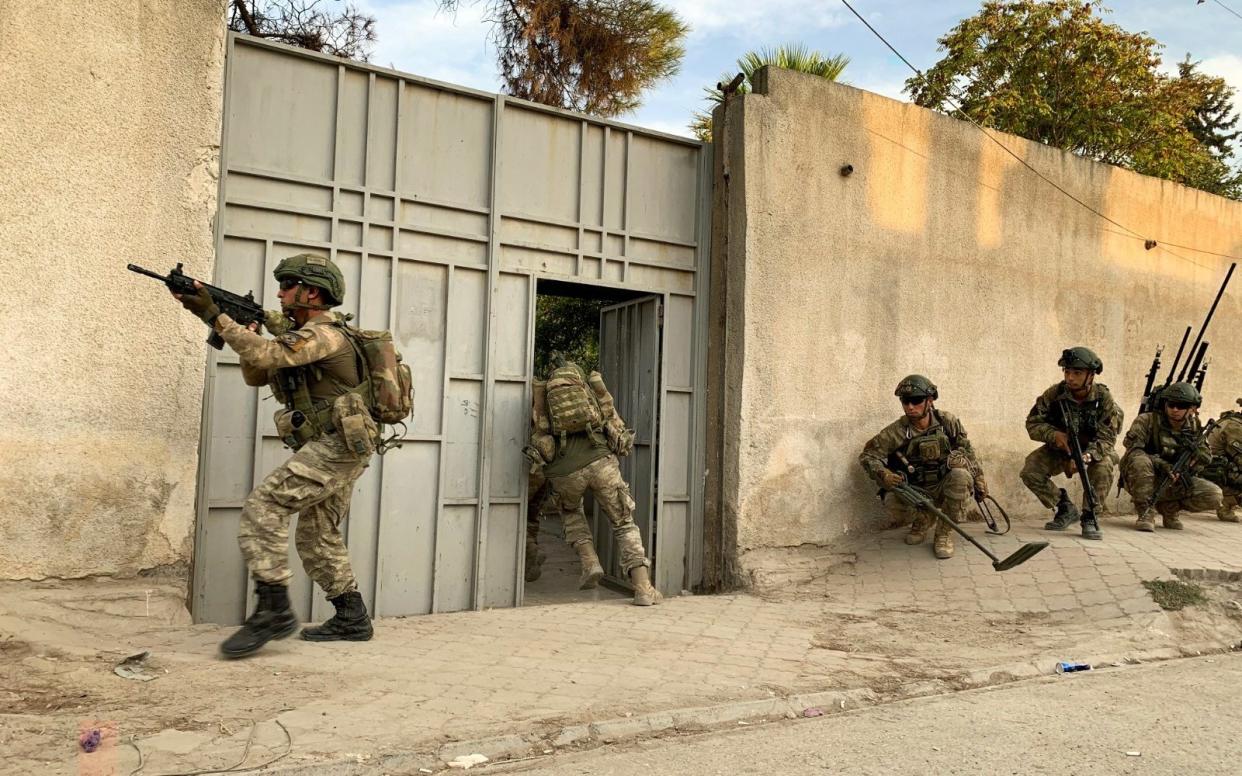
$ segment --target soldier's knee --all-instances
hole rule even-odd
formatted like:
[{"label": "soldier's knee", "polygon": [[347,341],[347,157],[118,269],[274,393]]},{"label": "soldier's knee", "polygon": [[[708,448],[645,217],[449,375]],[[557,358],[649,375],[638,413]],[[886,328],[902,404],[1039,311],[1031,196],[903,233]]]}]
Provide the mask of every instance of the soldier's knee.
[{"label": "soldier's knee", "polygon": [[944,489],[946,497],[959,501],[964,499],[969,495],[973,485],[973,478],[968,471],[961,469],[950,469],[945,479]]}]

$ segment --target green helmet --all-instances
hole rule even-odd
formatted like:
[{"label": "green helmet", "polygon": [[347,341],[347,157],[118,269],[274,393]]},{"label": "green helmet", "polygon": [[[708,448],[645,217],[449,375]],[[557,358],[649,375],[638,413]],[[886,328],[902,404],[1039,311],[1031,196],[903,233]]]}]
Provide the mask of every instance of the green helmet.
[{"label": "green helmet", "polygon": [[938,399],[938,391],[936,385],[923,375],[911,374],[902,379],[895,391],[895,395],[901,398],[913,397],[911,398],[928,397]]},{"label": "green helmet", "polygon": [[288,257],[280,261],[273,274],[277,280],[296,279],[306,285],[321,289],[326,295],[327,307],[339,306],[344,299],[345,285],[343,274],[334,262],[325,257],[308,253],[304,253]]},{"label": "green helmet", "polygon": [[1193,384],[1186,382],[1176,382],[1161,390],[1160,399],[1161,403],[1175,402],[1184,403],[1197,407],[1202,405],[1202,396]]},{"label": "green helmet", "polygon": [[1088,369],[1096,374],[1101,374],[1103,370],[1103,363],[1095,353],[1086,347],[1078,346],[1063,351],[1057,365],[1065,369]]}]

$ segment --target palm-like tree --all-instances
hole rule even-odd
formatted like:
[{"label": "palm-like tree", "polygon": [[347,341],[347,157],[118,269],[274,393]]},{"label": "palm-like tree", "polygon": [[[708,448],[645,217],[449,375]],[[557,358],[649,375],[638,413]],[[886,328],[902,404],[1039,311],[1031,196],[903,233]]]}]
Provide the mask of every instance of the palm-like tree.
[{"label": "palm-like tree", "polygon": [[[794,44],[762,49],[748,52],[736,62],[743,79],[736,93],[743,94],[750,92],[752,88],[751,79],[756,72],[767,65],[818,76],[830,81],[836,81],[849,63],[848,57],[840,54],[831,56],[812,50],[801,44]],[[703,142],[711,142],[711,110],[696,112],[690,126],[691,131]],[[717,86],[704,89],[713,107],[724,101],[724,94]],[[734,77],[732,73],[725,73],[721,78],[721,82],[729,82]]]}]

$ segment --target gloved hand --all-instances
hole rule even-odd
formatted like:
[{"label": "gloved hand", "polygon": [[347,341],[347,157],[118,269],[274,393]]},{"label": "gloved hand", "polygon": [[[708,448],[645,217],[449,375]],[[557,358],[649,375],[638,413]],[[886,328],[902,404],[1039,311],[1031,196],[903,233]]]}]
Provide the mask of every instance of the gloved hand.
[{"label": "gloved hand", "polygon": [[196,289],[196,294],[180,294],[179,300],[183,307],[194,314],[210,326],[214,324],[215,319],[220,313],[220,309],[215,303],[206,289],[200,287]]},{"label": "gloved hand", "polygon": [[974,478],[974,494],[976,501],[983,501],[989,494],[988,487],[986,481],[982,475],[980,475]]},{"label": "gloved hand", "polygon": [[1070,452],[1070,448],[1067,433],[1062,431],[1055,431],[1052,445],[1056,448],[1068,454]]},{"label": "gloved hand", "polygon": [[896,486],[904,482],[904,478],[899,474],[887,468],[883,468],[879,474],[879,480],[882,487],[890,490]]}]

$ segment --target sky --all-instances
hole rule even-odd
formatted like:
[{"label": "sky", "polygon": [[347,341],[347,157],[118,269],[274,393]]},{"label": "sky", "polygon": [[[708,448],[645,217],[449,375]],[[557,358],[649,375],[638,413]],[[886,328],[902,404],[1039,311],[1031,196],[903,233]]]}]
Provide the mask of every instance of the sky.
[{"label": "sky", "polygon": [[[637,112],[617,117],[620,121],[687,137],[691,114],[706,107],[703,90],[736,71],[736,60],[746,51],[796,42],[829,55],[843,54],[851,59],[842,80],[854,86],[899,99],[910,71],[846,9],[840,0],[662,0],[690,26],[681,72],[649,90]],[[378,40],[370,61],[374,64],[433,79],[490,91],[500,91],[485,4],[466,1],[455,16],[438,11],[436,0],[352,0],[356,6],[376,17]],[[1188,54],[1202,62],[1201,70],[1224,78],[1242,94],[1242,57],[1236,53],[1242,40],[1242,19],[1229,11],[1242,12],[1242,0],[1110,0],[1108,20],[1130,31],[1144,31],[1164,44],[1165,69],[1171,70]],[[962,19],[978,11],[980,0],[849,0],[914,66],[924,69],[938,61],[937,39]]]}]

